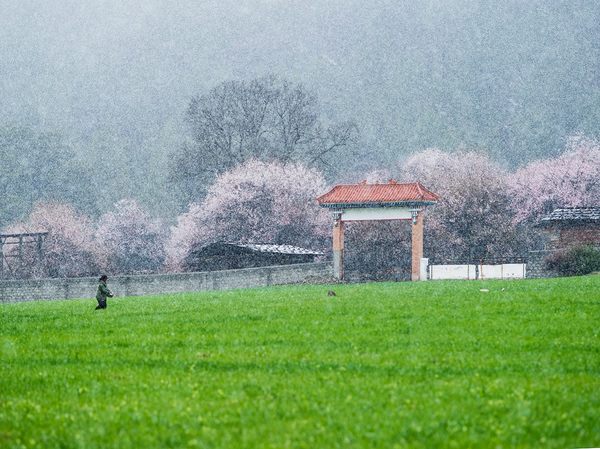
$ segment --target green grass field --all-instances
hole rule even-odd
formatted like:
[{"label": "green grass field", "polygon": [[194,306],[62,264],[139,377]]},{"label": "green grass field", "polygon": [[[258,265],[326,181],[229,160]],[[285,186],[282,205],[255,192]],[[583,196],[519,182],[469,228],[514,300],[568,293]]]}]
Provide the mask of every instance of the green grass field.
[{"label": "green grass field", "polygon": [[454,281],[335,285],[336,296],[326,295],[331,286],[300,286],[111,299],[107,310],[94,312],[95,299],[0,305],[0,448],[150,448],[155,447],[224,448],[481,447],[486,448],[533,447],[600,447],[600,275],[576,278],[512,281]]}]

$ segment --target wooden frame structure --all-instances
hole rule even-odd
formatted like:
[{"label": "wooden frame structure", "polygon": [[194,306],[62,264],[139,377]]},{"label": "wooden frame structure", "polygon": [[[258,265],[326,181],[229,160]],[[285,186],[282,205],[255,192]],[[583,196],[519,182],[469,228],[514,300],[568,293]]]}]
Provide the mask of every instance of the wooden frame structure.
[{"label": "wooden frame structure", "polygon": [[[1,234],[0,235],[0,279],[4,278],[5,269],[13,275],[19,275],[23,270],[23,258],[24,254],[23,250],[26,245],[36,245],[37,261],[38,267],[42,267],[43,255],[43,240],[48,234],[48,232],[40,232],[36,233]],[[16,254],[12,253],[5,254],[4,247],[10,245],[18,245],[18,250]],[[16,265],[8,262],[12,259],[17,259]]]},{"label": "wooden frame structure", "polygon": [[339,279],[343,279],[344,226],[344,222],[353,221],[388,220],[412,220],[412,271],[411,280],[416,281],[420,280],[420,264],[423,257],[423,225],[422,208],[436,204],[439,196],[424,187],[419,181],[412,183],[400,183],[390,179],[388,184],[368,184],[364,181],[354,185],[337,185],[328,192],[316,199],[322,207],[326,208],[333,214],[333,276]]}]

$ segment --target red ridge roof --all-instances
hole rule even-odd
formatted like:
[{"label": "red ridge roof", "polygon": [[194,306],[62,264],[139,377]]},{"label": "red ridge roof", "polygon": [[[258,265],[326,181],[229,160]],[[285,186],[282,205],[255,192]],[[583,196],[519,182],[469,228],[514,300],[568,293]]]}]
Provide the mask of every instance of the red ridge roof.
[{"label": "red ridge roof", "polygon": [[400,183],[390,180],[390,184],[371,184],[361,183],[354,185],[337,185],[328,192],[316,199],[321,206],[351,204],[367,204],[371,203],[375,204],[390,203],[424,203],[429,204],[437,202],[439,196],[429,190],[418,181],[413,183]]}]

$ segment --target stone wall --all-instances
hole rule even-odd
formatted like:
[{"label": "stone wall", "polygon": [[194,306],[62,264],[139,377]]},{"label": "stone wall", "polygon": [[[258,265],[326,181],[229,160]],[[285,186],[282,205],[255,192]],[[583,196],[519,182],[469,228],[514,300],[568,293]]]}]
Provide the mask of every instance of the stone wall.
[{"label": "stone wall", "polygon": [[[333,269],[332,262],[301,264],[208,272],[126,276],[115,276],[109,278],[108,286],[116,297],[152,295],[213,290],[222,290],[281,285],[299,282],[313,276],[331,276]],[[65,278],[63,279],[17,280],[0,280],[0,303],[4,303],[51,300],[95,298],[99,278]]]},{"label": "stone wall", "polygon": [[528,256],[526,275],[527,279],[546,278],[556,277],[558,273],[548,270],[544,270],[544,261],[547,256],[555,252],[554,250],[540,250],[536,251],[529,251]]}]

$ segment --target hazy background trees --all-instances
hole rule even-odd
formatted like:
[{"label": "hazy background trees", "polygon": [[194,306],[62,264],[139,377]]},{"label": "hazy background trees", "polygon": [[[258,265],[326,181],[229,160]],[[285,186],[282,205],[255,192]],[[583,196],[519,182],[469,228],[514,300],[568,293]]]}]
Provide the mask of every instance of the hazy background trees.
[{"label": "hazy background trees", "polygon": [[133,176],[144,161],[161,156],[151,142],[162,137],[168,124],[181,119],[192,97],[203,95],[226,80],[247,81],[270,74],[301,84],[319,100],[327,118],[335,122],[355,119],[361,131],[371,163],[388,164],[424,148],[449,150],[465,143],[468,148],[485,149],[500,163],[516,167],[539,157],[555,156],[567,137],[578,132],[597,138],[600,119],[600,61],[599,57],[600,3],[594,0],[507,0],[412,0],[401,2],[367,2],[356,0],[278,2],[261,0],[181,1],[154,0],[125,2],[110,0],[75,8],[73,0],[13,1],[6,2],[0,20],[0,61],[3,81],[0,85],[0,124],[29,124],[35,128],[62,132],[76,151],[83,151],[99,135],[110,144],[113,135],[130,143],[136,164],[128,166]]},{"label": "hazy background trees", "polygon": [[91,170],[84,162],[78,159],[74,151],[58,133],[38,132],[27,126],[21,127],[0,127],[0,229],[12,222],[25,217],[34,203],[40,200],[59,200],[66,201],[87,212],[97,211],[93,196],[94,178]]}]

